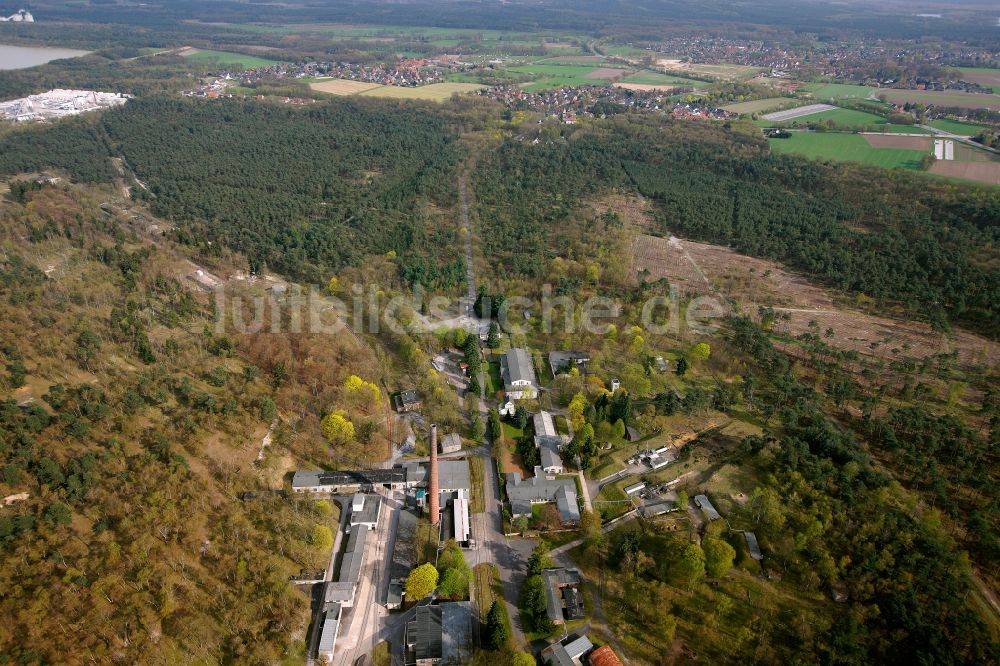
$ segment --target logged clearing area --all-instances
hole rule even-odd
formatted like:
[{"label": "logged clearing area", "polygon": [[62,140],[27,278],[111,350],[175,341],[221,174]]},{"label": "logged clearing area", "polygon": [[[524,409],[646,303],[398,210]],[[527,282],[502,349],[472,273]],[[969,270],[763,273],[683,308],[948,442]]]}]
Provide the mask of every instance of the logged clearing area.
[{"label": "logged clearing area", "polygon": [[989,162],[963,162],[938,160],[930,167],[930,172],[938,175],[961,178],[1000,186],[1000,159]]},{"label": "logged clearing area", "polygon": [[609,79],[621,77],[629,72],[630,70],[602,67],[595,69],[584,76],[584,78],[591,79]]},{"label": "logged clearing area", "polygon": [[443,101],[449,99],[452,95],[475,92],[486,87],[478,84],[462,83],[439,83],[416,87],[389,86],[380,84],[342,79],[333,79],[312,82],[309,86],[314,90],[341,96],[362,95],[403,99],[415,99],[437,101]]},{"label": "logged clearing area", "polygon": [[744,114],[757,113],[767,111],[785,105],[791,105],[797,103],[796,100],[785,97],[775,97],[732,104],[720,107],[729,112]]},{"label": "logged clearing area", "polygon": [[821,332],[832,328],[835,334],[827,342],[834,346],[873,356],[893,358],[892,349],[909,345],[911,355],[918,357],[957,349],[961,361],[967,364],[990,363],[1000,356],[1000,344],[958,328],[947,334],[935,331],[928,324],[873,315],[854,308],[838,299],[835,292],[815,285],[782,267],[779,263],[750,257],[719,246],[677,239],[640,234],[632,240],[632,272],[649,271],[648,280],[666,278],[684,294],[720,294],[734,300],[741,311],[755,316],[759,307],[766,306],[788,314],[791,319],[780,323],[780,332],[795,336],[811,331],[810,322],[815,321]]},{"label": "logged clearing area", "polygon": [[383,86],[358,93],[362,95],[406,99],[415,99],[435,101],[443,101],[449,99],[454,95],[476,92],[487,87],[479,84],[463,83],[452,82],[454,83],[439,83],[416,87]]},{"label": "logged clearing area", "polygon": [[311,89],[317,91],[331,94],[344,96],[357,94],[372,89],[382,87],[381,84],[343,79],[332,79],[317,81],[310,84]]},{"label": "logged clearing area", "polygon": [[617,82],[613,84],[616,87],[629,90],[642,91],[670,91],[679,86],[646,84],[625,82]]},{"label": "logged clearing area", "polygon": [[722,63],[713,64],[685,62],[679,59],[657,59],[657,65],[668,70],[706,76],[717,79],[734,80],[751,78],[764,68],[750,66]]}]

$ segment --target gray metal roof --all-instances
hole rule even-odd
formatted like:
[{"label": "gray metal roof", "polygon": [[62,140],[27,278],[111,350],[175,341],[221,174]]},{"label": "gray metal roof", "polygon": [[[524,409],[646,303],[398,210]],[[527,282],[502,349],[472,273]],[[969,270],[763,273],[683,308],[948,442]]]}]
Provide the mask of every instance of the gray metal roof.
[{"label": "gray metal roof", "polygon": [[407,623],[406,634],[407,645],[412,647],[416,660],[427,659],[440,659],[442,652],[442,611],[441,606],[418,606],[415,611],[415,617]]},{"label": "gray metal roof", "polygon": [[555,427],[551,413],[543,410],[533,416],[533,420],[534,432],[536,436],[544,436],[557,437],[558,433]]},{"label": "gray metal roof", "polygon": [[471,490],[471,478],[469,460],[442,460],[438,461],[438,467],[439,487],[443,490],[456,490],[460,489]]},{"label": "gray metal roof", "polygon": [[532,512],[531,508],[532,506],[530,501],[522,500],[513,500],[511,504],[512,515],[516,517],[524,515],[530,516]]},{"label": "gray metal roof", "polygon": [[564,646],[571,658],[578,658],[590,651],[594,646],[587,636],[580,636]]},{"label": "gray metal roof", "polygon": [[471,602],[450,602],[441,604],[442,616],[442,638],[441,663],[456,666],[468,663],[473,655],[472,628],[472,613]]},{"label": "gray metal roof", "polygon": [[575,488],[565,486],[556,492],[556,503],[561,519],[564,523],[577,522],[581,519]]},{"label": "gray metal roof", "polygon": [[326,612],[324,616],[318,649],[321,654],[332,654],[335,649],[335,645],[339,630],[339,622],[341,610],[339,605],[334,604]]},{"label": "gray metal roof", "polygon": [[341,582],[357,583],[360,578],[360,573],[363,563],[364,554],[369,530],[361,529],[356,529],[351,532],[341,564],[338,580]]},{"label": "gray metal roof", "polygon": [[704,512],[709,520],[710,521],[720,519],[721,516],[712,504],[706,495],[702,494],[703,495],[696,495],[694,499],[696,503]]},{"label": "gray metal roof", "polygon": [[763,560],[763,555],[761,551],[756,537],[753,532],[745,532],[744,535],[752,558],[759,561]]},{"label": "gray metal roof", "polygon": [[590,359],[590,355],[582,352],[569,352],[551,351],[548,355],[550,366],[554,376],[563,372],[567,372],[575,365],[585,365]]},{"label": "gray metal roof", "polygon": [[533,386],[537,386],[537,382],[530,354],[524,348],[512,348],[501,358],[501,368],[502,376],[505,386],[512,386],[513,382],[520,381],[528,382]]},{"label": "gray metal roof", "polygon": [[555,445],[547,441],[536,438],[536,443],[539,449],[541,467],[544,469],[554,467],[563,468],[563,462],[560,454]]}]

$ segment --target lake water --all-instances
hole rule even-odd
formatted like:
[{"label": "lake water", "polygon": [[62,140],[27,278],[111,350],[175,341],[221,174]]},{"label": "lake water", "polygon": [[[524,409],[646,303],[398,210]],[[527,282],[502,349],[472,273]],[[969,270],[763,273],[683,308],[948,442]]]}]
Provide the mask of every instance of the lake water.
[{"label": "lake water", "polygon": [[8,70],[32,67],[58,59],[77,57],[87,55],[88,51],[60,48],[15,46],[0,44],[0,70]]}]

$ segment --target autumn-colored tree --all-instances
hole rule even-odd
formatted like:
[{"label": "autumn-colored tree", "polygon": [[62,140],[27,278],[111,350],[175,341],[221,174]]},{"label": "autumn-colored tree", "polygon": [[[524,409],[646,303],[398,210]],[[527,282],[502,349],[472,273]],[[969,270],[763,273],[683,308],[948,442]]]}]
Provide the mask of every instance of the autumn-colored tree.
[{"label": "autumn-colored tree", "polygon": [[426,597],[432,593],[437,586],[439,578],[438,570],[431,563],[425,563],[412,570],[407,578],[405,585],[405,593],[408,600],[413,601],[418,601]]},{"label": "autumn-colored tree", "polygon": [[332,444],[343,444],[355,439],[355,427],[342,410],[338,410],[330,413],[321,422],[321,427],[328,441]]}]

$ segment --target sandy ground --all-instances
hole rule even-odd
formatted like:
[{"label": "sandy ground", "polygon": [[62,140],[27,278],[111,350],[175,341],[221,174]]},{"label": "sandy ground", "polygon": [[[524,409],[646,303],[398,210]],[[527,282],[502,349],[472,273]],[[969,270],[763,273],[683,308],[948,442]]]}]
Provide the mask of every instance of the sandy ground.
[{"label": "sandy ground", "polygon": [[968,162],[944,161],[938,160],[931,167],[929,172],[941,175],[958,177],[985,183],[1000,185],[1000,161],[988,162]]},{"label": "sandy ground", "polygon": [[381,84],[341,79],[332,79],[314,82],[310,84],[310,88],[317,91],[338,95],[353,95],[365,91],[381,87]]},{"label": "sandy ground", "polygon": [[638,91],[670,91],[677,87],[672,85],[664,85],[642,84],[624,82],[626,83],[615,83],[614,86],[619,88]]},{"label": "sandy ground", "polygon": [[826,340],[829,344],[868,355],[895,358],[892,350],[908,345],[907,355],[920,358],[931,354],[958,350],[961,362],[969,364],[993,364],[1000,355],[1000,344],[956,327],[949,335],[934,331],[928,324],[894,318],[895,313],[873,314],[856,309],[845,303],[831,290],[820,287],[785,269],[778,263],[746,256],[720,246],[641,234],[634,237],[632,264],[635,271],[648,270],[647,280],[666,278],[683,293],[708,294],[716,293],[734,299],[742,313],[756,315],[759,307],[766,306],[788,314],[790,319],[776,325],[782,332],[794,335],[814,331],[824,335],[827,329],[833,329],[833,337]]}]

